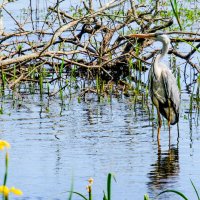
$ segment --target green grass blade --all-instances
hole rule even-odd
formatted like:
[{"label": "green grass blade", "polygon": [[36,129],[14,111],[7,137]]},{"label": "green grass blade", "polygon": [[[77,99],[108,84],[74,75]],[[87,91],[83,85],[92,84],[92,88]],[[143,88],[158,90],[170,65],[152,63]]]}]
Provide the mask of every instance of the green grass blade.
[{"label": "green grass blade", "polygon": [[88,200],[85,196],[78,192],[76,192],[72,191],[72,193],[76,194],[83,198],[84,200]]},{"label": "green grass blade", "polygon": [[92,200],[92,194],[93,193],[89,192],[89,200]]},{"label": "green grass blade", "polygon": [[182,197],[183,199],[188,200],[188,198],[182,193],[178,191],[174,190],[166,190],[162,192],[157,195],[159,196],[164,193],[171,192],[176,194]]},{"label": "green grass blade", "polygon": [[178,7],[177,2],[178,1],[174,0],[174,4],[172,1],[173,0],[170,0],[170,3],[175,17],[177,21],[180,28],[180,30],[182,30],[182,26],[181,25],[179,16],[178,11]]},{"label": "green grass blade", "polygon": [[178,13],[178,5],[176,0],[174,0],[174,5],[173,3],[174,6],[174,10],[175,8],[176,13]]},{"label": "green grass blade", "polygon": [[71,187],[71,188],[69,192],[69,196],[68,200],[72,200],[73,190],[73,180],[72,178]]},{"label": "green grass blade", "polygon": [[145,194],[144,196],[144,200],[150,200],[149,196],[147,195],[149,194]]},{"label": "green grass blade", "polygon": [[103,200],[111,200],[111,185],[112,177],[116,182],[115,176],[113,174],[109,173],[107,177],[107,196],[104,191],[104,193]]},{"label": "green grass blade", "polygon": [[111,200],[111,185],[112,175],[113,174],[109,173],[107,179],[107,190],[108,200]]},{"label": "green grass blade", "polygon": [[62,59],[61,65],[59,69],[59,75],[61,78],[62,75],[65,63],[64,64],[64,59]]},{"label": "green grass blade", "polygon": [[103,200],[108,200],[106,196],[105,192],[102,193],[104,193]]},{"label": "green grass blade", "polygon": [[200,197],[196,188],[193,182],[191,181],[193,180],[190,180],[193,187],[198,198],[198,200],[200,200]]},{"label": "green grass blade", "polygon": [[8,161],[9,157],[8,152],[6,152],[5,161],[5,171],[3,185],[5,186],[7,182],[8,170]]}]

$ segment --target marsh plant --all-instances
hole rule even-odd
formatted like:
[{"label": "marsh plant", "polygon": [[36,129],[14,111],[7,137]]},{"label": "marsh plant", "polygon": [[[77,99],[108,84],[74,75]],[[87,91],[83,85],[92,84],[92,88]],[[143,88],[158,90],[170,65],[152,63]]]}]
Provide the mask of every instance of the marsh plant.
[{"label": "marsh plant", "polygon": [[[75,194],[81,197],[82,199],[87,200],[91,200],[93,199],[92,190],[92,186],[94,182],[93,178],[89,178],[88,180],[88,184],[86,188],[87,190],[88,196],[85,195],[78,192],[76,192],[72,190],[71,189],[70,194],[68,200],[72,200],[72,194]],[[104,194],[102,199],[105,200],[111,200],[111,191],[112,191],[111,187],[112,179],[116,180],[115,179],[115,176],[111,173],[109,173],[107,177],[107,187],[106,191],[103,192]]]},{"label": "marsh plant", "polygon": [[8,172],[9,156],[8,149],[10,148],[10,144],[6,141],[2,140],[0,140],[0,149],[1,151],[5,150],[6,151],[5,154],[5,168],[4,179],[2,185],[0,187],[0,194],[2,194],[2,196],[3,200],[8,200],[11,193],[12,194],[17,195],[21,195],[23,194],[21,190],[14,187],[10,187],[10,188],[6,185],[7,183]]},{"label": "marsh plant", "polygon": [[[200,35],[195,32],[185,32],[199,19],[200,13],[199,7],[195,0],[191,0],[186,2],[175,0],[166,1],[158,0],[138,0],[134,1],[126,0],[110,0],[106,1],[98,0],[80,1],[79,4],[73,3],[68,3],[63,7],[62,3],[71,1],[65,0],[49,3],[48,8],[43,10],[40,17],[38,10],[31,6],[23,9],[20,19],[7,9],[8,1],[3,1],[4,3],[0,6],[3,11],[5,10],[7,14],[4,16],[14,28],[4,30],[1,36],[0,51],[0,64],[1,68],[0,79],[0,90],[3,93],[6,88],[13,89],[18,87],[22,84],[34,83],[38,88],[34,88],[33,84],[29,84],[31,93],[38,92],[41,94],[46,93],[50,96],[58,95],[62,101],[65,96],[65,89],[69,98],[74,97],[73,92],[82,96],[87,93],[93,93],[97,95],[99,99],[110,94],[110,87],[112,86],[112,94],[121,93],[127,95],[135,95],[140,98],[140,95],[146,86],[147,79],[145,78],[157,49],[149,49],[151,42],[127,39],[125,36],[131,33],[138,33],[142,32],[151,33],[158,31],[167,33],[172,37],[171,44],[176,47],[171,49],[170,54],[174,54],[177,59],[182,59],[188,67],[199,73],[199,68],[195,59],[191,59],[198,51],[198,43],[200,39]],[[181,52],[180,47],[183,43],[187,45],[191,44],[191,48],[185,53]],[[34,21],[34,12],[38,20]],[[44,87],[46,83],[48,87]],[[9,4],[15,4],[15,2]]]},{"label": "marsh plant", "polygon": [[[186,197],[187,196],[183,193],[177,190],[172,190],[168,189],[170,190],[165,190],[158,194],[156,198],[154,199],[159,199],[159,196],[165,193],[173,193],[178,196],[185,200],[191,200],[190,198]],[[196,187],[192,181],[193,180],[189,180],[191,181],[191,184],[195,192],[197,199],[198,200],[200,200],[200,196],[198,191]],[[144,196],[144,200],[152,200],[150,199],[148,194],[145,194]]]}]

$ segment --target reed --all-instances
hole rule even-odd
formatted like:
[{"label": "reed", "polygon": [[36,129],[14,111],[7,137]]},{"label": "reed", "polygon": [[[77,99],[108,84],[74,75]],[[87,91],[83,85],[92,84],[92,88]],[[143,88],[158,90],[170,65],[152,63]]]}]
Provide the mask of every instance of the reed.
[{"label": "reed", "polygon": [[111,187],[112,183],[112,179],[113,177],[115,181],[115,176],[111,173],[109,173],[107,177],[107,195],[104,191],[104,195],[103,200],[111,200],[111,194],[112,188]]},{"label": "reed", "polygon": [[59,96],[62,102],[64,102],[63,90],[61,88],[59,91]]},{"label": "reed", "polygon": [[180,13],[179,15],[180,12],[178,7],[178,3],[177,0],[172,0],[174,1],[170,0],[170,2],[172,9],[174,15],[177,21],[180,28],[180,30],[182,30],[182,26],[180,20]]},{"label": "reed", "polygon": [[44,77],[43,79],[43,75],[42,71],[39,75],[39,82],[40,94],[41,98],[43,95],[43,83]]},{"label": "reed", "polygon": [[1,70],[1,72],[2,84],[3,92],[6,86],[6,75],[4,71],[5,70]]},{"label": "reed", "polygon": [[64,69],[64,60],[63,58],[59,69],[59,76],[61,77],[63,73]]},{"label": "reed", "polygon": [[4,113],[3,106],[1,104],[0,110],[0,114],[3,114]]}]

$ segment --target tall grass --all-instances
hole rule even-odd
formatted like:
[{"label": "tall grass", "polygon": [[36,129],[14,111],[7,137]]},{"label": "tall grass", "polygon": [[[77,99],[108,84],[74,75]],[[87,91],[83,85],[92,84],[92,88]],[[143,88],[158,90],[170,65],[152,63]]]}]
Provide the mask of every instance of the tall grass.
[{"label": "tall grass", "polygon": [[110,173],[109,172],[107,179],[107,195],[104,191],[104,195],[103,200],[111,200],[111,182],[113,177],[115,179],[114,175]]},{"label": "tall grass", "polygon": [[180,30],[182,30],[182,26],[180,20],[180,13],[179,15],[180,11],[178,5],[178,4],[177,0],[172,0],[174,1],[170,0],[171,8],[172,6],[173,13],[177,21],[180,28]]}]

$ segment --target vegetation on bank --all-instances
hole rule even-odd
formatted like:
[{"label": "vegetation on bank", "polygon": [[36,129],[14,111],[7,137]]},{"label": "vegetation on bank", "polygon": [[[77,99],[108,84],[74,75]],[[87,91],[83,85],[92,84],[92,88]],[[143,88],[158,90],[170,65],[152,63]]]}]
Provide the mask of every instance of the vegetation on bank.
[{"label": "vegetation on bank", "polygon": [[[191,104],[199,112],[199,83],[198,78],[200,70],[198,57],[200,36],[196,28],[200,13],[197,1],[193,0],[184,3],[178,0],[164,1],[160,0],[152,1],[153,0],[146,1],[116,0],[104,1],[84,0],[79,3],[71,5],[68,1],[58,1],[50,6],[46,9],[40,9],[31,5],[27,8],[22,9],[20,15],[10,12],[7,8],[9,2],[4,0],[0,7],[1,12],[0,17],[0,24],[3,24],[5,18],[13,25],[12,29],[9,27],[0,28],[0,96],[10,98],[17,102],[22,100],[21,94],[39,94],[41,98],[45,97],[49,98],[53,97],[60,98],[63,105],[66,98],[69,100],[76,98],[78,102],[85,99],[90,95],[95,95],[99,101],[105,100],[109,102],[112,101],[112,97],[126,96],[131,97],[133,104],[139,101],[148,111],[148,78],[147,74],[154,56],[160,50],[156,48],[152,48],[152,41],[128,39],[124,36],[131,33],[142,33],[165,32],[171,39],[171,48],[169,52],[169,63],[176,78],[180,90],[184,89],[182,83],[185,81],[186,89],[191,95]],[[4,112],[3,104],[0,109],[0,113]],[[13,5],[18,2],[11,2]]]},{"label": "vegetation on bank", "polygon": [[[18,92],[26,90],[25,92],[46,94],[49,96],[59,95],[62,99],[64,94],[69,97],[78,92],[80,98],[88,93],[92,93],[106,97],[112,94],[138,95],[142,93],[146,87],[147,78],[146,74],[151,64],[152,59],[158,50],[149,48],[153,41],[135,40],[128,40],[125,35],[135,32],[140,33],[165,32],[171,36],[172,47],[169,52],[172,64],[176,64],[178,58],[182,60],[185,64],[180,67],[174,67],[174,74],[179,78],[184,75],[179,72],[184,71],[188,68],[194,72],[194,80],[197,80],[197,75],[200,71],[198,59],[190,59],[198,53],[200,34],[196,31],[188,30],[193,27],[200,14],[197,2],[188,1],[187,5],[177,0],[165,1],[159,0],[146,2],[141,0],[136,1],[124,0],[112,0],[105,3],[102,1],[84,0],[80,4],[72,5],[58,2],[42,11],[38,10],[36,16],[38,20],[34,21],[33,12],[34,8],[31,7],[22,9],[22,13],[20,17],[16,16],[7,9],[7,1],[0,6],[3,14],[1,18],[7,17],[15,24],[13,30],[6,27],[2,30],[0,37],[0,64],[1,68],[0,79],[0,90],[2,94],[7,89]],[[182,53],[179,48],[184,42],[187,47],[187,52]],[[193,5],[193,11],[188,7]]]}]

